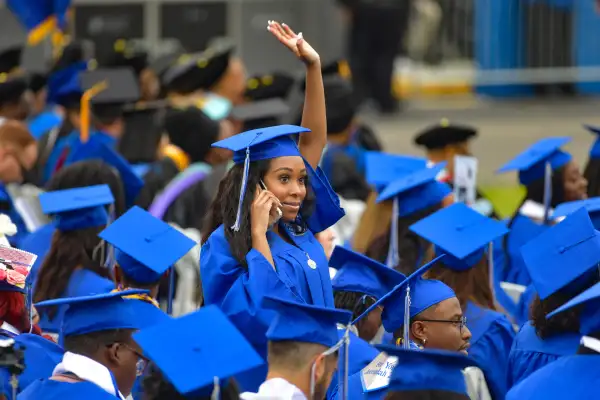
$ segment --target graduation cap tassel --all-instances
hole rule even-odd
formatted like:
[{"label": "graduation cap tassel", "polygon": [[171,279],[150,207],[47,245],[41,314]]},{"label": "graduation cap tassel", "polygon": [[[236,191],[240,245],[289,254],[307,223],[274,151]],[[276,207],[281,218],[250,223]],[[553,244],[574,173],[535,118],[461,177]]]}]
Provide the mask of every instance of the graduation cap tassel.
[{"label": "graduation cap tassel", "polygon": [[83,93],[80,104],[81,105],[80,118],[81,122],[80,135],[81,140],[83,143],[87,142],[89,138],[90,122],[90,102],[92,98],[98,94],[103,91],[108,87],[108,83],[105,81],[101,81],[103,82],[99,82]]},{"label": "graduation cap tassel", "polygon": [[175,288],[175,271],[174,266],[172,266],[170,271],[169,278],[168,296],[167,309],[167,314],[169,315],[173,315],[173,304]]},{"label": "graduation cap tassel", "polygon": [[350,338],[349,333],[352,325],[349,324],[346,329],[344,336],[344,342],[343,347],[344,357],[343,361],[344,369],[342,383],[343,392],[341,399],[346,400],[348,397],[348,384],[349,356],[349,352]]},{"label": "graduation cap tassel", "polygon": [[219,378],[215,376],[214,378],[213,385],[213,390],[211,394],[211,400],[219,400],[220,398],[220,383]]},{"label": "graduation cap tassel", "polygon": [[403,340],[402,347],[405,349],[410,349],[410,339],[409,335],[410,329],[410,306],[411,302],[410,295],[410,285],[407,285],[406,290],[404,309],[403,335]]},{"label": "graduation cap tassel", "polygon": [[250,161],[250,149],[248,146],[246,149],[246,156],[244,161],[244,165],[243,178],[241,186],[239,200],[235,222],[231,229],[236,232],[239,232],[241,224],[242,209],[247,183],[249,171]]},{"label": "graduation cap tassel", "polygon": [[549,220],[549,212],[552,199],[552,165],[548,162],[545,166],[544,189],[544,218],[543,220],[544,224],[547,224]]},{"label": "graduation cap tassel", "polygon": [[398,199],[396,196],[393,201],[392,216],[390,227],[390,239],[388,252],[387,259],[386,263],[389,268],[394,268],[399,264],[400,260],[398,246],[398,222],[399,206]]}]

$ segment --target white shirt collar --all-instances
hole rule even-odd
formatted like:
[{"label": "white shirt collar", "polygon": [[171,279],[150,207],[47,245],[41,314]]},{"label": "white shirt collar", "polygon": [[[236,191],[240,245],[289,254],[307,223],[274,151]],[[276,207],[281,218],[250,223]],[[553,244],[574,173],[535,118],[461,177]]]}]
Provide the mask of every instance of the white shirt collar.
[{"label": "white shirt collar", "polygon": [[600,353],[600,340],[597,339],[589,336],[582,336],[580,344],[583,346],[598,353]]},{"label": "white shirt collar", "polygon": [[19,335],[21,332],[16,328],[12,325],[7,322],[3,322],[1,326],[0,325],[0,329],[5,330],[16,335]]},{"label": "white shirt collar", "polygon": [[72,373],[81,379],[94,384],[110,394],[124,400],[125,398],[118,389],[111,373],[105,366],[85,356],[70,352],[66,352],[63,357],[62,362],[57,365],[53,371],[53,375],[68,373]]},{"label": "white shirt collar", "polygon": [[266,381],[259,387],[258,393],[245,392],[240,395],[241,400],[308,400],[304,394],[299,388],[282,378],[274,378]]}]

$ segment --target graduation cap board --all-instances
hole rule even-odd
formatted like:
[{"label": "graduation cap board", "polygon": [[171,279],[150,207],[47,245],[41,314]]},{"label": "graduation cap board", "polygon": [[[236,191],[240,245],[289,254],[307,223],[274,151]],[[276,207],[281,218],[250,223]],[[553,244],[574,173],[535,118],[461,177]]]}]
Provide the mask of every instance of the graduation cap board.
[{"label": "graduation cap board", "polygon": [[541,233],[521,247],[521,254],[533,283],[541,299],[545,299],[568,285],[582,286],[592,278],[598,279],[598,265],[600,261],[600,232],[596,231],[585,208],[580,209],[568,215],[564,220]]},{"label": "graduation cap board", "polygon": [[162,275],[178,260],[197,244],[181,232],[137,206],[134,206],[100,233],[99,237],[112,245],[117,249],[116,260],[119,266],[128,278],[138,283],[148,284],[158,282]]},{"label": "graduation cap board", "polygon": [[411,156],[392,154],[374,151],[369,151],[365,153],[366,178],[367,182],[381,192],[387,185],[393,181],[418,170],[424,169],[427,165],[427,160],[423,158]]},{"label": "graduation cap board", "polygon": [[423,146],[428,150],[437,150],[453,144],[465,142],[477,136],[477,130],[472,127],[452,124],[444,118],[440,123],[427,128],[423,131],[417,134],[414,139],[414,143],[419,146]]},{"label": "graduation cap board", "polygon": [[80,76],[81,85],[84,92],[104,82],[107,87],[94,96],[93,102],[98,104],[117,103],[125,104],[139,100],[140,96],[140,90],[138,81],[132,68],[124,67],[119,68],[99,69],[83,72]]},{"label": "graduation cap board", "polygon": [[[134,334],[133,338],[143,350],[145,355],[157,365],[180,394],[189,396],[202,394],[209,395],[220,386],[220,381],[261,366],[265,363],[244,337],[228,319],[218,307],[210,304],[197,311],[143,330]],[[199,326],[211,327],[209,329],[195,329]],[[196,368],[200,364],[204,368]],[[170,343],[169,347],[164,345]]]}]

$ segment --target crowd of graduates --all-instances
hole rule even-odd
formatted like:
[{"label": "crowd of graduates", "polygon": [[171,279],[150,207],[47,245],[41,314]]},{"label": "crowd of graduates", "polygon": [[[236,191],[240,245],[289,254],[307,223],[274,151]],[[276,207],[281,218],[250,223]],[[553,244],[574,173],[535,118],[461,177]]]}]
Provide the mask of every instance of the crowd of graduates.
[{"label": "crowd of graduates", "polygon": [[[302,35],[284,24],[268,20],[264,40],[277,40],[297,57],[302,76],[274,71],[248,79],[232,44],[220,39],[200,53],[169,54],[153,59],[149,52],[121,39],[98,60],[85,42],[71,41],[52,54],[14,42],[0,49],[0,177],[2,186],[0,230],[0,377],[4,398],[35,399],[385,399],[596,399],[600,372],[600,251],[597,144],[592,147],[585,173],[563,147],[570,138],[545,138],[520,151],[497,172],[516,171],[527,195],[511,219],[499,220],[490,201],[478,192],[473,199],[460,203],[455,183],[457,156],[473,156],[468,146],[478,133],[474,127],[441,121],[415,134],[415,144],[425,149],[425,158],[384,152],[374,130],[359,120],[360,105],[347,66],[341,61],[326,65]],[[32,67],[23,61],[30,50],[36,57]],[[191,257],[190,268],[174,267]]]}]

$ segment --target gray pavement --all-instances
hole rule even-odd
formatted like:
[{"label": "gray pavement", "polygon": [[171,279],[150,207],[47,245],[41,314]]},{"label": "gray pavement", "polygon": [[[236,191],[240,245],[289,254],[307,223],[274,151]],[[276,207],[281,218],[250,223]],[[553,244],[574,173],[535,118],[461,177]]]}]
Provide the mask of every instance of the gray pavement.
[{"label": "gray pavement", "polygon": [[600,125],[600,99],[558,100],[543,102],[539,100],[509,101],[493,101],[469,97],[450,97],[443,99],[433,99],[413,100],[406,106],[406,110],[398,116],[383,118],[365,111],[364,119],[373,125],[389,152],[419,155],[423,153],[412,144],[412,138],[415,133],[433,123],[445,118],[458,123],[469,124],[479,127],[479,136],[472,144],[473,151],[479,160],[479,182],[488,185],[513,185],[517,182],[515,174],[495,175],[494,171],[529,144],[538,139],[548,136],[571,136],[573,141],[566,147],[583,167],[587,161],[587,154],[594,137],[581,127],[583,123]]}]

